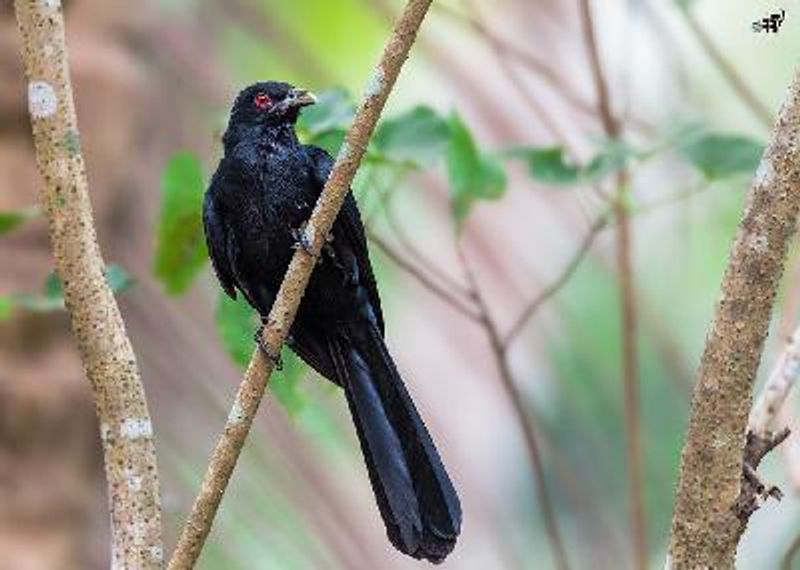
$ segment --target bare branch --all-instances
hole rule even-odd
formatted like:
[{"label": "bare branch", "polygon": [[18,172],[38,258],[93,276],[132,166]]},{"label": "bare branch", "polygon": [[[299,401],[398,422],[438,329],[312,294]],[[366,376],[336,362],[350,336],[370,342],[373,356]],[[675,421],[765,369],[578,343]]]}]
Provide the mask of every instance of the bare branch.
[{"label": "bare branch", "polygon": [[[305,231],[313,254],[299,248],[293,257],[267,320],[263,335],[264,345],[273,354],[278,354],[288,334],[320,251],[342,205],[366,149],[367,144],[395,82],[413,44],[418,30],[431,4],[431,0],[409,0],[392,33],[381,58],[374,71],[328,180],[314,209]],[[222,435],[213,454],[210,464],[169,566],[172,570],[192,568],[199,556],[261,400],[274,364],[263,356],[260,350],[256,349],[240,386]]]},{"label": "bare branch", "polygon": [[22,40],[22,55],[28,80],[28,98],[38,167],[44,181],[39,200],[48,222],[56,269],[63,286],[65,303],[86,373],[93,390],[100,427],[111,514],[112,564],[114,568],[161,568],[163,555],[158,476],[152,426],[135,356],[117,304],[105,277],[105,267],[96,238],[84,161],[81,150],[65,45],[63,14],[58,0],[33,2],[28,0],[16,0],[15,9]]},{"label": "bare branch", "polygon": [[481,20],[473,15],[456,10],[444,3],[439,2],[435,6],[438,12],[463,23],[471,28],[496,52],[502,54],[504,63],[506,59],[512,59],[522,64],[528,69],[551,86],[565,101],[578,111],[586,115],[593,116],[596,112],[591,103],[577,96],[574,87],[568,85],[566,81],[542,59],[501,36],[492,30]]},{"label": "bare branch", "polygon": [[[633,275],[630,214],[628,210],[629,176],[626,168],[617,174],[617,194],[612,204],[616,224],[616,248],[620,295],[622,351],[622,367],[627,466],[630,494],[629,500],[631,532],[633,539],[635,569],[646,570],[648,562],[646,517],[644,499],[644,485],[642,469],[642,450],[639,393],[636,300]],[[596,89],[598,110],[607,136],[613,139],[621,135],[621,126],[612,111],[608,86],[601,63],[589,0],[580,0],[582,22],[588,50],[590,65]]]},{"label": "bare branch", "polygon": [[557,278],[549,285],[540,291],[538,295],[527,304],[510,328],[506,335],[502,337],[501,344],[506,351],[535,313],[566,284],[575,272],[589,251],[596,237],[607,225],[608,217],[604,214],[593,223],[577,249]]},{"label": "bare branch", "polygon": [[373,243],[402,270],[414,278],[424,287],[458,312],[471,320],[478,321],[479,315],[472,306],[471,302],[466,302],[434,281],[421,269],[417,267],[398,253],[386,242],[379,236],[368,229],[368,236],[371,243]]},{"label": "bare branch", "polygon": [[800,326],[791,335],[784,349],[778,358],[765,386],[762,390],[751,411],[748,424],[748,431],[760,437],[765,437],[769,435],[773,428],[779,413],[792,388],[800,375]]},{"label": "bare branch", "polygon": [[789,90],[767,147],[748,193],[747,202],[722,282],[722,289],[701,361],[687,434],[681,460],[680,477],[673,517],[670,549],[671,563],[675,568],[709,567],[722,569],[733,568],[737,545],[746,525],[738,516],[734,507],[741,490],[746,426],[751,409],[752,390],[789,241],[795,230],[800,202],[800,165],[798,143],[800,139],[800,75],[797,75]]},{"label": "bare branch", "polygon": [[536,436],[534,423],[513,378],[509,363],[501,341],[499,330],[491,316],[476,279],[459,245],[458,254],[473,298],[479,309],[481,326],[486,334],[499,371],[503,387],[511,402],[518,424],[522,430],[527,451],[534,475],[538,502],[541,506],[542,516],[558,570],[568,570],[569,566],[565,548],[559,531],[554,508],[547,488],[544,466]]},{"label": "bare branch", "polygon": [[461,295],[468,295],[469,291],[464,285],[441,270],[432,261],[428,260],[425,254],[416,247],[397,218],[390,198],[394,193],[387,193],[384,202],[384,210],[387,223],[399,242],[416,261],[422,268],[441,281],[445,287],[454,291]]},{"label": "bare branch", "polygon": [[781,565],[781,570],[793,570],[794,566],[793,561],[797,554],[800,550],[800,533],[794,539],[788,548],[783,558]]}]

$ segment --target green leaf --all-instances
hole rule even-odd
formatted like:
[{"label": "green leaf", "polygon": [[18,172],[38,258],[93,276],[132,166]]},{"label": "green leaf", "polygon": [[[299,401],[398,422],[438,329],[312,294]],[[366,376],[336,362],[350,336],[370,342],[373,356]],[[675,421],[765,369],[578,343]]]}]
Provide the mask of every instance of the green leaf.
[{"label": "green leaf", "polygon": [[570,185],[578,182],[581,172],[579,166],[569,163],[566,159],[563,147],[559,146],[539,148],[519,148],[512,151],[510,155],[525,160],[530,176],[534,179],[545,184],[564,185]]},{"label": "green leaf", "polygon": [[37,207],[30,207],[17,210],[5,211],[0,211],[0,235],[9,232],[23,223],[38,216],[40,212]]},{"label": "green leaf", "polygon": [[348,92],[342,88],[336,88],[320,93],[316,104],[303,108],[297,122],[297,128],[301,131],[313,136],[331,130],[346,130],[349,126],[356,111]]},{"label": "green leaf", "polygon": [[135,285],[135,280],[128,274],[124,268],[117,264],[112,263],[106,267],[106,279],[110,287],[115,293],[119,293],[129,289]]},{"label": "green leaf", "polygon": [[218,334],[226,351],[234,362],[243,369],[247,366],[255,346],[253,335],[258,323],[253,310],[240,294],[235,301],[222,291],[220,291],[215,315]]},{"label": "green leaf", "polygon": [[592,181],[597,181],[624,168],[630,160],[636,158],[643,159],[647,157],[646,153],[639,152],[624,141],[618,140],[612,140],[606,142],[602,149],[582,170],[581,175],[582,179]]},{"label": "green leaf", "polygon": [[317,134],[311,137],[307,140],[307,144],[312,144],[321,147],[334,157],[336,157],[342,144],[344,141],[346,131],[338,128],[325,131]]},{"label": "green leaf", "polygon": [[177,294],[186,290],[207,260],[207,254],[202,221],[202,206],[205,186],[200,161],[192,153],[182,152],[172,156],[168,162],[162,175],[162,193],[161,208],[157,232],[156,252],[153,272],[164,286],[168,294]]},{"label": "green leaf", "polygon": [[[220,290],[216,312],[217,330],[225,349],[233,361],[242,369],[246,368],[255,348],[254,333],[257,329],[259,321],[255,312],[240,295],[235,301]],[[273,372],[275,376],[270,385],[273,393],[290,414],[300,411],[306,402],[306,397],[299,389],[299,381],[307,370],[306,365],[285,346],[282,352],[283,370]]]},{"label": "green leaf", "polygon": [[450,129],[447,121],[428,106],[418,106],[396,117],[381,121],[374,136],[373,141],[376,151],[383,155],[390,160],[401,162],[409,162],[421,167],[430,166],[445,154],[450,137]]},{"label": "green leaf", "polygon": [[764,150],[764,145],[745,136],[714,133],[695,130],[687,134],[684,141],[679,144],[679,150],[708,180],[716,180],[738,174],[755,172]]},{"label": "green leaf", "polygon": [[12,298],[9,296],[0,296],[0,321],[8,320],[11,316],[14,304]]},{"label": "green leaf", "polygon": [[453,211],[457,221],[463,221],[476,200],[497,200],[503,195],[506,185],[506,175],[497,157],[481,153],[474,140],[471,133],[458,114],[454,113],[450,115],[449,124],[451,135],[447,151],[447,167]]},{"label": "green leaf", "polygon": [[283,369],[274,373],[274,377],[270,384],[271,390],[290,415],[294,415],[301,411],[308,403],[308,398],[301,388],[301,381],[308,370],[307,365],[287,347],[283,347],[282,355]]},{"label": "green leaf", "polygon": [[43,288],[43,294],[45,298],[52,299],[63,299],[63,288],[60,280],[57,274],[54,271],[49,273],[45,280]]},{"label": "green leaf", "polygon": [[[55,271],[49,273],[44,282],[41,294],[27,293],[19,293],[10,298],[13,303],[26,309],[37,312],[47,312],[64,309],[64,294],[62,284]],[[106,279],[113,292],[118,293],[128,289],[134,285],[134,281],[122,267],[116,264],[109,264],[105,271]]]},{"label": "green leaf", "polygon": [[504,156],[525,160],[530,176],[535,180],[544,184],[559,186],[568,186],[580,183],[597,181],[625,167],[631,158],[638,157],[643,157],[627,144],[621,141],[608,141],[602,149],[588,164],[582,165],[571,163],[565,155],[564,148],[560,146],[544,147],[516,147],[504,152]]}]

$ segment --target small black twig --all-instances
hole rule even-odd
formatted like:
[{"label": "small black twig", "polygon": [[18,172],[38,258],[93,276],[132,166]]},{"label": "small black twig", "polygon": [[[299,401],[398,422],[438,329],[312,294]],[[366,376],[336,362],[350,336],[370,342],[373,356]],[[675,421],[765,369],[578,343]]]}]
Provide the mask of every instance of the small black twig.
[{"label": "small black twig", "polygon": [[764,483],[758,475],[757,470],[760,463],[765,456],[783,442],[790,434],[790,428],[784,428],[783,430],[763,436],[758,435],[753,432],[748,432],[744,453],[741,491],[733,507],[737,517],[746,524],[752,514],[767,500],[771,497],[777,500],[782,500],[783,492],[776,486]]}]

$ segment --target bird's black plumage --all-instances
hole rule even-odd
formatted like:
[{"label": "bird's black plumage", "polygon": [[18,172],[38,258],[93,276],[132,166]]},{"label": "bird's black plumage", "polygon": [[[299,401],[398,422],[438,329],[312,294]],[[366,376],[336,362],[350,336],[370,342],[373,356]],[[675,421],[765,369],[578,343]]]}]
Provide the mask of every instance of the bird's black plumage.
[{"label": "bird's black plumage", "polygon": [[[289,346],[315,370],[344,389],[362,449],[370,479],[389,539],[399,551],[438,563],[452,551],[461,527],[460,501],[427,430],[408,393],[385,344],[383,317],[377,288],[369,260],[364,230],[355,200],[349,193],[320,260],[314,271],[291,332]],[[332,159],[323,149],[298,143],[293,126],[301,106],[314,102],[312,96],[285,83],[267,82],[246,87],[237,97],[224,138],[225,153],[206,193],[203,216],[209,252],[219,281],[226,292],[235,297],[238,290],[263,317],[267,317],[296,245],[296,231],[308,218],[332,168]]]}]

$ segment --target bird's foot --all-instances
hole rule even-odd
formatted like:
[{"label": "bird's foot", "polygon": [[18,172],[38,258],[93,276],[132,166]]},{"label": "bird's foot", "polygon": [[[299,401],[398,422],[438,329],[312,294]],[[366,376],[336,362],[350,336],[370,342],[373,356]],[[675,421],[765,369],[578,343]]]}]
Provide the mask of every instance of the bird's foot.
[{"label": "bird's foot", "polygon": [[255,332],[254,339],[263,356],[272,363],[276,370],[281,371],[283,368],[283,364],[282,359],[279,353],[276,355],[271,352],[265,342],[263,336],[265,325],[263,322]]},{"label": "bird's foot", "polygon": [[316,257],[314,250],[313,238],[309,234],[307,230],[309,226],[307,222],[303,222],[299,228],[295,228],[291,230],[291,234],[295,242],[292,247],[296,250],[298,249],[302,249],[307,253],[313,257]]}]

